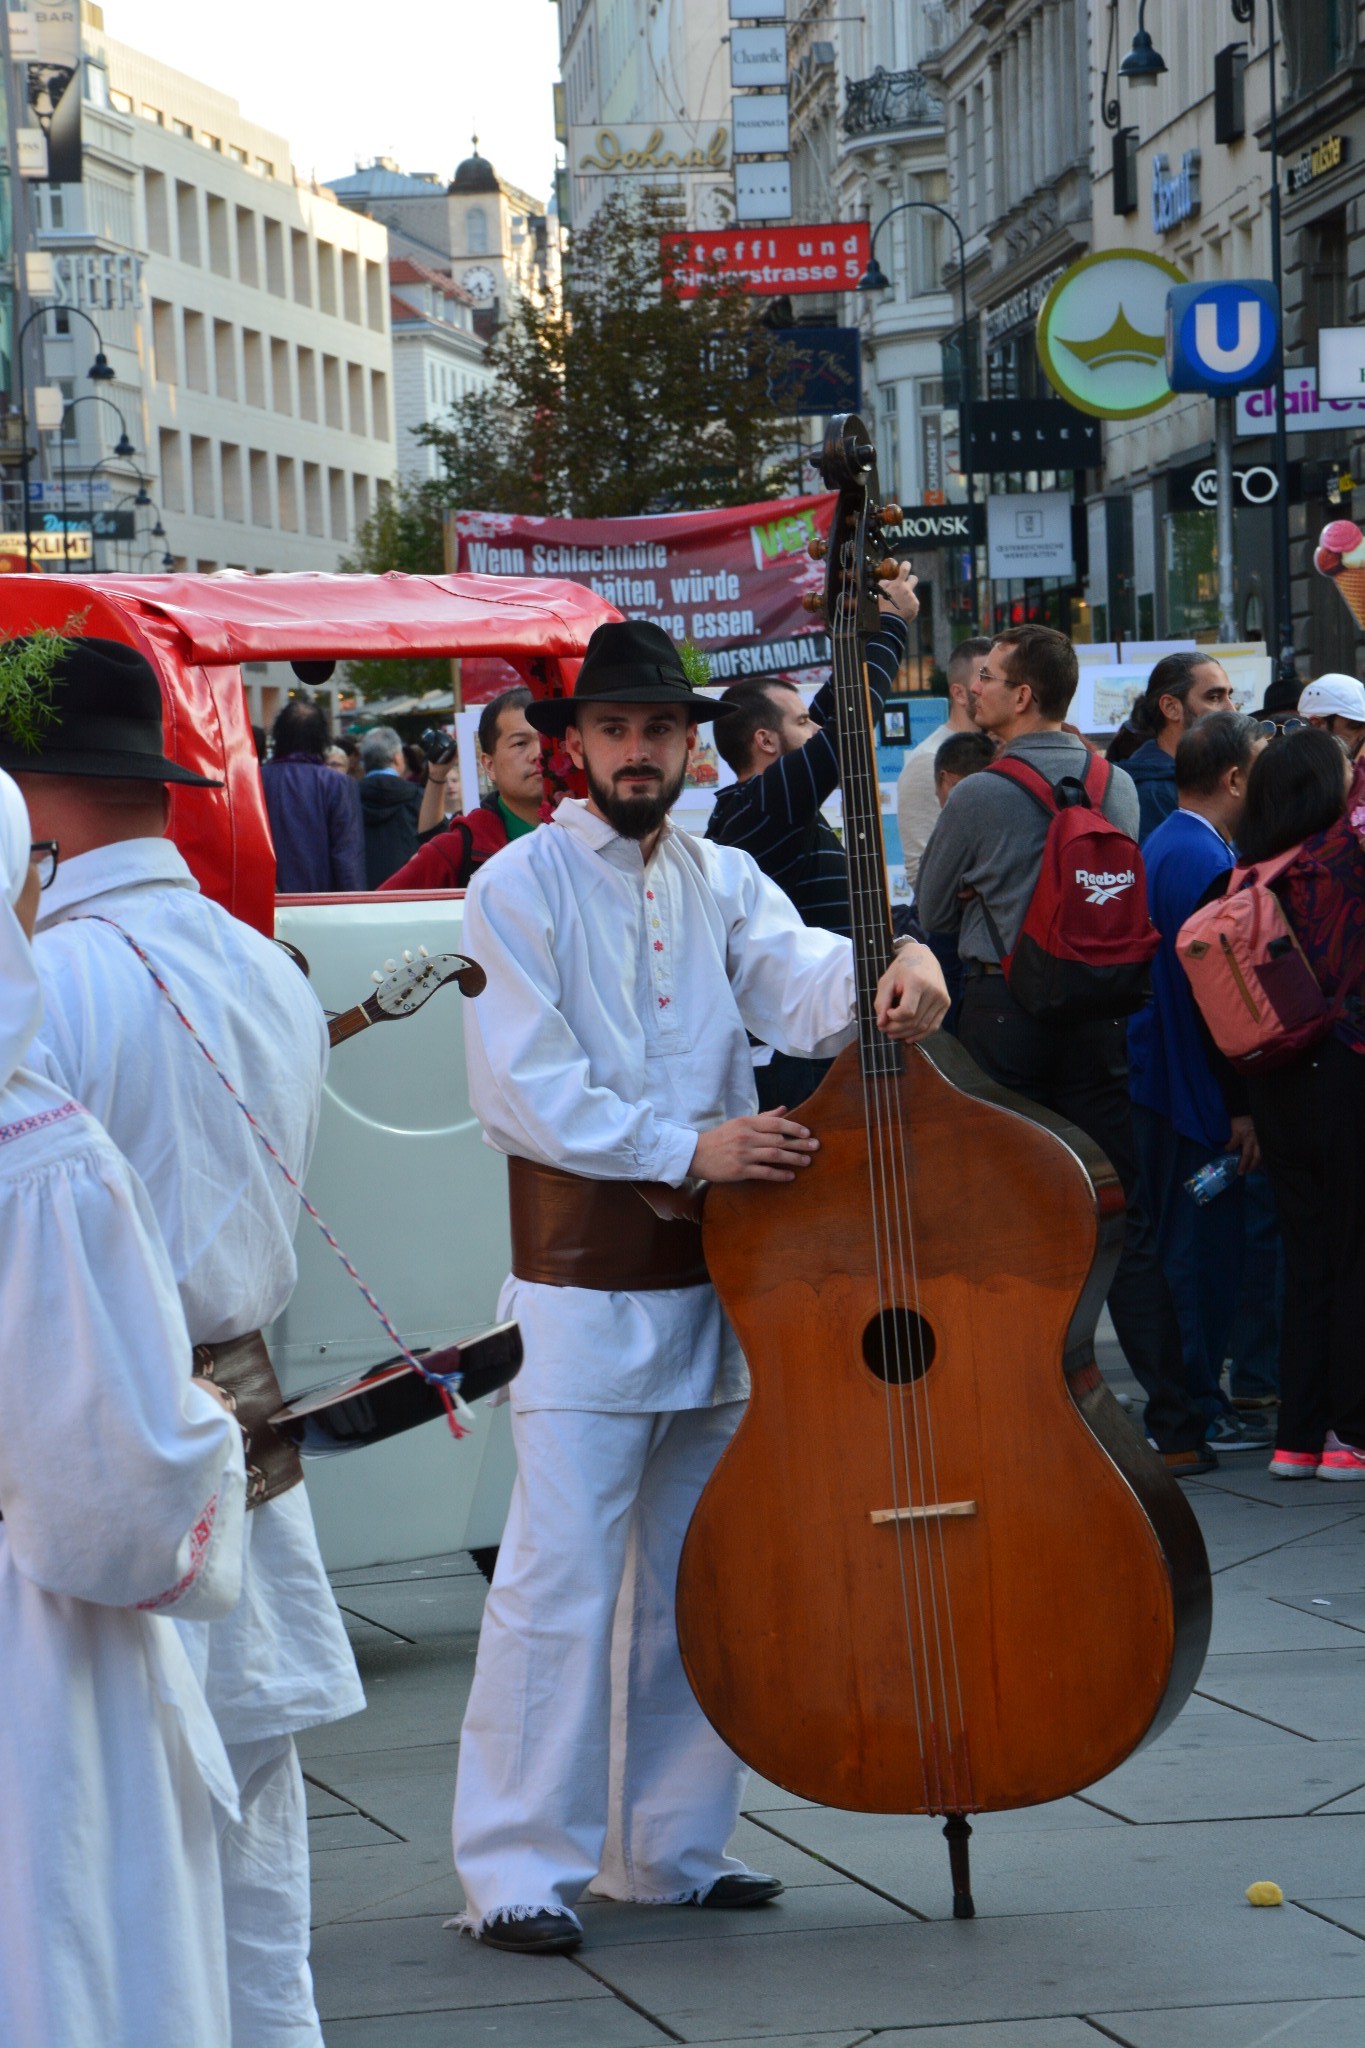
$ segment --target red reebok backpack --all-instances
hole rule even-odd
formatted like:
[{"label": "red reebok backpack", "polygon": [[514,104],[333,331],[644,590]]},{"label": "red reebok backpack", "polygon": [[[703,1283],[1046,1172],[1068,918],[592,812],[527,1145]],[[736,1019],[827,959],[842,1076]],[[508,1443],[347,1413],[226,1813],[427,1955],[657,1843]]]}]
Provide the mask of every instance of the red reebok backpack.
[{"label": "red reebok backpack", "polygon": [[1032,1017],[1053,1022],[1117,1017],[1138,1010],[1149,994],[1149,965],[1161,942],[1148,914],[1145,874],[1137,843],[1106,818],[1102,808],[1113,770],[1099,755],[1089,755],[1083,778],[1066,776],[1053,788],[1044,775],[1021,758],[1007,755],[987,769],[1014,782],[1048,813],[1050,819],[1039,873],[1016,944],[1006,956],[989,910],[985,911],[1010,993]]}]

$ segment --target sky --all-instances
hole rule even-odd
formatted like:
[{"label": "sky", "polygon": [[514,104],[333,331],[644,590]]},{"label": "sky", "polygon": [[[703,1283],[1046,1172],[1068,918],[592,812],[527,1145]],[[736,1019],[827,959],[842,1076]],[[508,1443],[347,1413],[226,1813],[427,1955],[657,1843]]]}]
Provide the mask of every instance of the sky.
[{"label": "sky", "polygon": [[202,0],[102,0],[107,34],[237,98],[246,117],[288,138],[297,171],[333,179],[380,155],[392,156],[405,170],[451,173],[477,131],[481,152],[511,181],[543,200],[551,195],[555,154],[551,90],[558,73],[558,8],[549,0],[335,0],[235,0],[221,9]]}]

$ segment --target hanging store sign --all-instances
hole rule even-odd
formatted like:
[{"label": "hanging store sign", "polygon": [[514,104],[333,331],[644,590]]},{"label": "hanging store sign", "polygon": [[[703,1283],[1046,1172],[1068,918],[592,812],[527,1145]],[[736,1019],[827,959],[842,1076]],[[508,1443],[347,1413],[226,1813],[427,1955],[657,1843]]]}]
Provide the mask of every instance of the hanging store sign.
[{"label": "hanging store sign", "polygon": [[871,233],[866,222],[778,227],[763,231],[709,231],[669,233],[661,237],[663,265],[674,292],[682,299],[694,298],[709,280],[739,279],[751,295],[787,295],[854,290],[868,263]]},{"label": "hanging store sign", "polygon": [[1038,313],[1037,346],[1040,360],[1053,389],[1083,412],[1097,418],[1135,419],[1168,404],[1172,394],[1165,366],[1166,300],[1172,286],[1187,283],[1183,273],[1164,258],[1146,252],[1118,250],[1090,253],[1068,268],[1054,284]]},{"label": "hanging store sign", "polygon": [[1306,147],[1298,157],[1286,165],[1286,186],[1288,194],[1292,196],[1340,168],[1349,158],[1349,137],[1337,134],[1325,138],[1317,144]]},{"label": "hanging store sign", "polygon": [[1200,212],[1200,170],[1201,154],[1197,149],[1183,153],[1179,170],[1172,174],[1168,157],[1163,153],[1154,154],[1151,196],[1151,215],[1154,232],[1164,233]]},{"label": "hanging store sign", "polygon": [[747,160],[735,164],[736,219],[742,222],[790,219],[792,211],[792,186],[790,160],[785,159]]},{"label": "hanging store sign", "polygon": [[45,177],[54,184],[80,184],[82,173],[81,118],[81,0],[48,0],[48,4],[34,9],[36,56],[25,59],[20,68],[27,107],[45,139],[47,160]]},{"label": "hanging store sign", "polygon": [[734,89],[786,85],[788,75],[786,19],[772,27],[736,28],[730,34],[730,83]]},{"label": "hanging store sign", "polygon": [[898,559],[912,559],[916,553],[979,544],[986,536],[986,509],[981,503],[946,506],[904,507],[902,521],[891,544],[891,552]]},{"label": "hanging store sign", "polygon": [[726,175],[730,168],[730,130],[725,123],[715,125],[634,123],[608,127],[572,126],[569,132],[570,168],[575,176],[604,177],[694,173]]},{"label": "hanging store sign", "polygon": [[790,416],[821,415],[847,411],[861,413],[861,332],[854,328],[789,328],[772,332],[766,382],[769,401],[775,411]]},{"label": "hanging store sign", "polygon": [[[34,531],[29,535],[27,544],[34,561],[71,559],[76,560],[88,559],[93,555],[90,531],[72,527],[66,532],[64,548],[62,531]],[[26,545],[24,533],[0,533],[0,554],[24,554]]]},{"label": "hanging store sign", "polygon": [[1074,572],[1071,495],[1063,491],[992,495],[986,502],[987,522],[988,576],[1005,580],[1038,577],[1070,577]]},{"label": "hanging store sign", "polygon": [[[1211,462],[1185,464],[1167,472],[1167,510],[1174,513],[1215,508],[1218,501],[1217,470]],[[1276,471],[1266,463],[1235,467],[1233,474],[1235,506],[1239,509],[1253,509],[1270,505],[1279,493],[1279,481]],[[1289,469],[1289,499],[1295,503],[1301,495],[1302,465],[1294,462]]]},{"label": "hanging store sign", "polygon": [[58,254],[53,259],[53,295],[59,305],[111,310],[137,307],[141,296],[142,258],[130,252],[82,254]]},{"label": "hanging store sign", "polygon": [[[1295,369],[1286,375],[1286,429],[1298,433],[1334,432],[1356,436],[1365,433],[1365,396],[1343,399],[1321,399],[1316,368]],[[1267,434],[1273,429],[1276,413],[1277,388],[1273,385],[1241,393],[1237,398],[1236,433],[1242,437]]]},{"label": "hanging store sign", "polygon": [[1318,337],[1319,353],[1317,376],[1318,396],[1326,400],[1343,400],[1365,397],[1365,327],[1320,328]]},{"label": "hanging store sign", "polygon": [[982,473],[1046,469],[1082,469],[1099,465],[1102,460],[1102,432],[1096,420],[1057,399],[976,401],[971,410],[973,470]]},{"label": "hanging store sign", "polygon": [[754,154],[787,153],[790,147],[789,93],[766,93],[736,94],[732,100],[733,148],[737,155]]}]

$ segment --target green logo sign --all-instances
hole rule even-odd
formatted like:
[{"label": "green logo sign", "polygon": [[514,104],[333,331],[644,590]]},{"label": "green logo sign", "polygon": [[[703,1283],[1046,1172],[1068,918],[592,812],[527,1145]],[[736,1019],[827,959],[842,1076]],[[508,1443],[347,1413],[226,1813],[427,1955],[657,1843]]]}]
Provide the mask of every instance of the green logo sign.
[{"label": "green logo sign", "polygon": [[1133,419],[1158,409],[1172,397],[1165,367],[1166,300],[1173,284],[1187,284],[1185,274],[1161,256],[1118,250],[1092,253],[1068,268],[1051,288],[1037,316],[1037,348],[1045,374],[1059,395],[1086,413],[1100,418]]}]

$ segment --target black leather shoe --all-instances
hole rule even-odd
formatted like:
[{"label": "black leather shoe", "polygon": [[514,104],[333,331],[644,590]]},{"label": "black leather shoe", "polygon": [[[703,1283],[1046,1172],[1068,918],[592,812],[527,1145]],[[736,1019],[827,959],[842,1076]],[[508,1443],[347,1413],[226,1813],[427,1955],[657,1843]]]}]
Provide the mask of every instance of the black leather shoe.
[{"label": "black leather shoe", "polygon": [[500,1914],[489,1917],[477,1937],[480,1942],[495,1949],[524,1954],[558,1955],[571,1953],[581,1947],[583,1935],[576,1923],[565,1915],[544,1911],[524,1917]]},{"label": "black leather shoe", "polygon": [[747,1909],[765,1905],[784,1892],[784,1883],[773,1877],[758,1873],[741,1872],[722,1875],[697,1903],[704,1908],[725,1909]]},{"label": "black leather shoe", "polygon": [[1202,1476],[1219,1468],[1219,1460],[1216,1453],[1206,1445],[1196,1449],[1160,1453],[1167,1468],[1176,1479],[1189,1479]]}]

